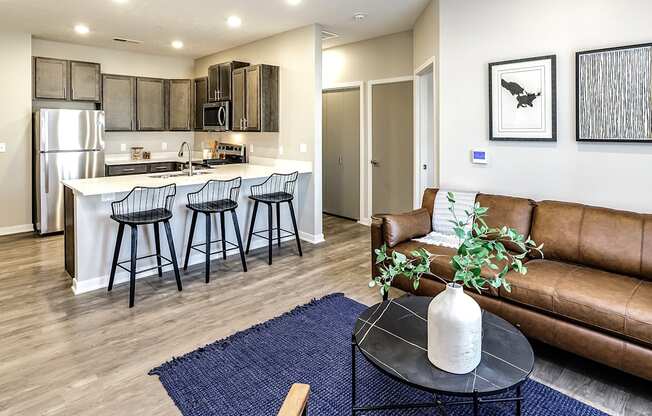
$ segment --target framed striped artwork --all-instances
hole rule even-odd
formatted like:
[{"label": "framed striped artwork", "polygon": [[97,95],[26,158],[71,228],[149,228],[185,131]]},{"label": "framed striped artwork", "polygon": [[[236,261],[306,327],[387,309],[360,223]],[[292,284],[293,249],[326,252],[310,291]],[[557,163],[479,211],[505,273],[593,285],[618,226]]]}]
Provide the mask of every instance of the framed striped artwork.
[{"label": "framed striped artwork", "polygon": [[582,142],[652,143],[652,43],[576,52],[576,140]]}]

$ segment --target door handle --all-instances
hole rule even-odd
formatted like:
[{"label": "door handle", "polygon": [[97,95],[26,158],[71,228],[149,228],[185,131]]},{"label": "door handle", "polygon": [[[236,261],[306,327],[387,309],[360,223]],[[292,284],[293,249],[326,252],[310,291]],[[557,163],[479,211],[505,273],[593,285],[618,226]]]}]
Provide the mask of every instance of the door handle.
[{"label": "door handle", "polygon": [[44,179],[45,183],[44,185],[45,187],[45,193],[48,194],[49,192],[49,157],[47,153],[44,153],[44,167],[45,175]]},{"label": "door handle", "polygon": [[370,162],[372,166],[376,167],[379,166],[379,162],[375,160],[371,160]]},{"label": "door handle", "polygon": [[338,164],[341,165],[343,164],[343,160],[341,154],[338,158]]}]

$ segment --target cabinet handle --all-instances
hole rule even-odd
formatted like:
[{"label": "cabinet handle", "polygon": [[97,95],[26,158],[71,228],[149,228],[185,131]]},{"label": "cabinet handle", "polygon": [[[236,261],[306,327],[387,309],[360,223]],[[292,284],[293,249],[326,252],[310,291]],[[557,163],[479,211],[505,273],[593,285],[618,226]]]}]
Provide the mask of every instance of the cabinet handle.
[{"label": "cabinet handle", "polygon": [[123,168],[122,171],[125,172],[131,172],[135,171],[135,168]]},{"label": "cabinet handle", "polygon": [[63,87],[63,93],[64,99],[67,98],[67,89],[65,85]]}]

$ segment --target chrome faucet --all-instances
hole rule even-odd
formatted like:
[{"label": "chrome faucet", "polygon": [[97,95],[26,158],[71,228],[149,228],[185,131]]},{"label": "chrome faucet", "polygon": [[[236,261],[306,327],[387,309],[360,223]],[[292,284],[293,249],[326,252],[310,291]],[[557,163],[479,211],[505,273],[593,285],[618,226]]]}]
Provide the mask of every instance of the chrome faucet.
[{"label": "chrome faucet", "polygon": [[188,151],[188,166],[189,164],[188,172],[188,176],[193,176],[193,167],[192,162],[193,150],[191,146],[188,142],[184,141],[181,145],[178,153],[178,157],[183,157],[184,155],[184,146],[187,147]]}]

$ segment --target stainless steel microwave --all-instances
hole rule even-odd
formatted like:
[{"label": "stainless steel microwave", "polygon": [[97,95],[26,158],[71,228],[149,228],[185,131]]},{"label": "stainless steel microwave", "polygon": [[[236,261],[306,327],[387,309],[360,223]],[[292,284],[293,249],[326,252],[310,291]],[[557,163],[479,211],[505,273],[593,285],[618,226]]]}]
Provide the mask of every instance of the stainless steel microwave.
[{"label": "stainless steel microwave", "polygon": [[221,102],[206,103],[203,107],[203,129],[211,131],[228,131],[230,128],[230,101],[219,101]]}]

